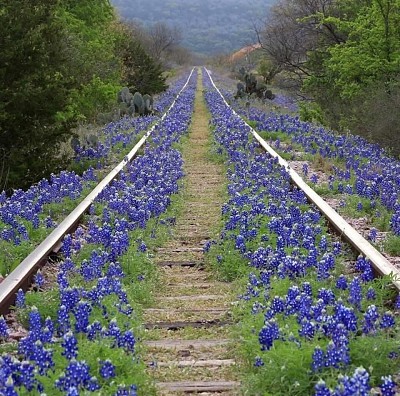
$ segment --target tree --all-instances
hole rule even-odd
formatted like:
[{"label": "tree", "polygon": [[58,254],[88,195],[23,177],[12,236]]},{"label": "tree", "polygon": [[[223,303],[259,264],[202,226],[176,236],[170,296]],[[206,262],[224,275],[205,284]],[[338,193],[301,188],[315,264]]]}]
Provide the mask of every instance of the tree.
[{"label": "tree", "polygon": [[149,40],[150,38],[149,47],[149,53],[156,61],[161,62],[167,54],[169,52],[180,43],[181,39],[181,32],[178,28],[174,27],[170,27],[160,21],[150,27],[148,30]]},{"label": "tree", "polygon": [[1,187],[27,186],[40,177],[56,169],[59,162],[58,145],[68,137],[68,123],[57,120],[57,113],[65,108],[68,99],[67,90],[68,85],[67,72],[64,66],[66,61],[63,45],[65,37],[65,27],[57,16],[59,0],[23,0],[16,2],[12,0],[3,0],[3,7],[0,13],[0,44],[2,61],[0,65],[0,145],[3,149],[2,160],[3,173],[0,177]]},{"label": "tree", "polygon": [[165,79],[161,65],[155,61],[148,55],[140,42],[135,37],[135,33],[130,26],[125,25],[122,28],[124,40],[120,41],[120,52],[122,60],[122,79],[125,85],[129,87],[132,92],[137,91],[141,92],[143,94],[153,94],[161,92],[166,89]]},{"label": "tree", "polygon": [[0,12],[0,46],[1,50],[0,77],[0,157],[0,188],[26,187],[41,178],[64,167],[66,163],[59,150],[61,143],[70,138],[72,128],[78,120],[90,118],[94,112],[105,106],[113,99],[120,86],[121,70],[121,61],[116,52],[115,14],[108,0],[22,0],[17,2],[10,0],[3,0]]},{"label": "tree", "polygon": [[345,37],[335,24],[330,22],[327,18],[339,14],[339,9],[335,0],[280,0],[271,10],[263,28],[255,28],[260,43],[268,59],[275,67],[285,71],[292,81],[292,87],[300,92],[305,79],[321,70],[321,63],[324,58],[326,50],[334,43],[340,43],[344,41]]}]

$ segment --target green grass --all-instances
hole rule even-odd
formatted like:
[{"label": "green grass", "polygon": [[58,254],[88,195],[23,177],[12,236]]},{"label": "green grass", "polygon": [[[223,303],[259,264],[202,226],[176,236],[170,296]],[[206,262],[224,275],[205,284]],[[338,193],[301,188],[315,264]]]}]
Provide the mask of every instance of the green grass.
[{"label": "green grass", "polygon": [[400,256],[400,236],[392,235],[391,235],[385,240],[384,244],[384,248],[385,252],[386,252],[392,256]]}]

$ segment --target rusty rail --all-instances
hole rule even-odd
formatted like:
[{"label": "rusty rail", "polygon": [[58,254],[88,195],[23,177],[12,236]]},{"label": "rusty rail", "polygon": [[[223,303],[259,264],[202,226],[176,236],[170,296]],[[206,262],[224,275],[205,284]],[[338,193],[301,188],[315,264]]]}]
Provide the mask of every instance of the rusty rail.
[{"label": "rusty rail", "polygon": [[[358,252],[370,261],[375,271],[380,275],[385,275],[392,276],[394,285],[400,292],[400,277],[399,270],[392,264],[372,245],[340,215],[320,196],[306,183],[296,171],[291,168],[287,161],[282,158],[252,127],[243,120],[250,130],[250,132],[259,143],[273,158],[277,158],[280,165],[286,169],[290,176],[293,183],[304,192],[310,202],[313,203],[326,218],[339,235],[345,240]],[[213,86],[222,98],[227,107],[231,108],[222,94],[215,84],[208,70],[206,69],[208,75]],[[242,117],[232,109],[233,113],[238,117]]]},{"label": "rusty rail", "polygon": [[[141,147],[154,130],[158,124],[158,122],[149,129],[129,153],[90,193],[46,238],[43,242],[34,249],[4,280],[0,285],[0,314],[4,314],[8,311],[10,306],[14,304],[17,291],[20,289],[26,290],[32,282],[32,278],[36,271],[47,262],[49,256],[61,243],[64,236],[75,230],[80,222],[83,215],[88,212],[91,205],[99,194],[115,179],[128,163],[132,161]],[[173,102],[163,115],[159,122],[163,120],[174,106],[176,101],[187,86],[194,71],[193,68],[186,82],[175,98]]]}]

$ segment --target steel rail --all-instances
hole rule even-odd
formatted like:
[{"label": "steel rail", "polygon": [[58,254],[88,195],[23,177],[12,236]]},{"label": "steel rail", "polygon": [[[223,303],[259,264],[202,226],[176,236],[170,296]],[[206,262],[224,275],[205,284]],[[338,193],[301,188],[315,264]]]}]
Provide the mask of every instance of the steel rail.
[{"label": "steel rail", "polygon": [[139,141],[121,162],[112,170],[103,179],[53,231],[6,277],[0,285],[0,315],[8,312],[9,308],[15,301],[16,293],[20,288],[26,290],[31,283],[31,280],[37,269],[46,263],[49,256],[54,251],[55,247],[60,245],[64,236],[76,229],[83,215],[88,212],[89,208],[97,197],[119,174],[129,162],[131,162],[145,142],[161,121],[163,121],[170,111],[175,105],[176,101],[187,86],[194,72],[194,67],[191,72],[186,82],[175,98],[173,102],[163,115],[157,124],[153,125],[143,136]]},{"label": "steel rail", "polygon": [[380,275],[385,275],[393,277],[392,282],[396,288],[400,291],[400,281],[399,270],[391,263],[372,245],[338,213],[320,196],[307,184],[295,170],[291,168],[287,161],[282,158],[248,123],[244,121],[240,115],[230,106],[214,82],[208,69],[205,69],[213,86],[222,98],[227,107],[249,127],[251,133],[259,143],[273,158],[277,158],[280,165],[285,168],[290,176],[293,183],[304,192],[310,202],[313,203],[326,218],[340,236],[345,240],[357,251],[370,261],[375,271]]}]

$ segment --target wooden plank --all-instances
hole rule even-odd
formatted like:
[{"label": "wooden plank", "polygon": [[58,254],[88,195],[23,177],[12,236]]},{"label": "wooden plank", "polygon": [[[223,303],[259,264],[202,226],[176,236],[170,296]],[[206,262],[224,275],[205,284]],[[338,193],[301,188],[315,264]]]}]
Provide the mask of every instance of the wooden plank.
[{"label": "wooden plank", "polygon": [[219,367],[230,366],[235,365],[235,360],[231,359],[224,359],[222,360],[187,360],[177,361],[161,362],[157,362],[157,367]]},{"label": "wooden plank", "polygon": [[188,301],[209,300],[218,300],[223,301],[227,298],[226,297],[225,295],[185,295],[181,296],[177,296],[159,297],[155,298],[158,300],[165,301],[177,301],[181,300]]},{"label": "wooden plank", "polygon": [[159,382],[156,384],[159,389],[164,390],[178,392],[217,392],[228,391],[239,387],[241,383],[234,381],[183,381],[181,382]]},{"label": "wooden plank", "polygon": [[194,252],[202,252],[204,248],[200,247],[183,247],[181,248],[158,248],[157,247],[156,252],[161,253],[175,253]]},{"label": "wooden plank", "polygon": [[194,349],[209,348],[221,346],[229,344],[231,341],[227,339],[213,340],[202,339],[192,340],[171,340],[165,339],[167,340],[149,341],[144,341],[144,345],[155,348],[166,349]]},{"label": "wooden plank", "polygon": [[161,329],[176,330],[189,327],[194,328],[205,328],[217,326],[224,326],[233,323],[230,321],[224,321],[217,319],[213,320],[189,321],[164,322],[146,323],[145,322],[144,327],[149,330],[154,329]]},{"label": "wooden plank", "polygon": [[168,283],[166,286],[169,288],[180,288],[203,289],[207,289],[213,287],[217,286],[216,285],[215,283],[209,283],[201,282],[203,283],[198,282],[200,283]]},{"label": "wooden plank", "polygon": [[167,312],[172,314],[173,313],[192,313],[190,312],[197,313],[227,313],[230,311],[225,308],[220,308],[198,309],[181,309],[159,308],[148,308],[143,310],[144,314],[149,313],[160,313]]},{"label": "wooden plank", "polygon": [[161,261],[156,263],[159,266],[167,266],[172,267],[176,266],[187,267],[202,267],[204,263],[199,261],[200,262],[188,261]]}]

